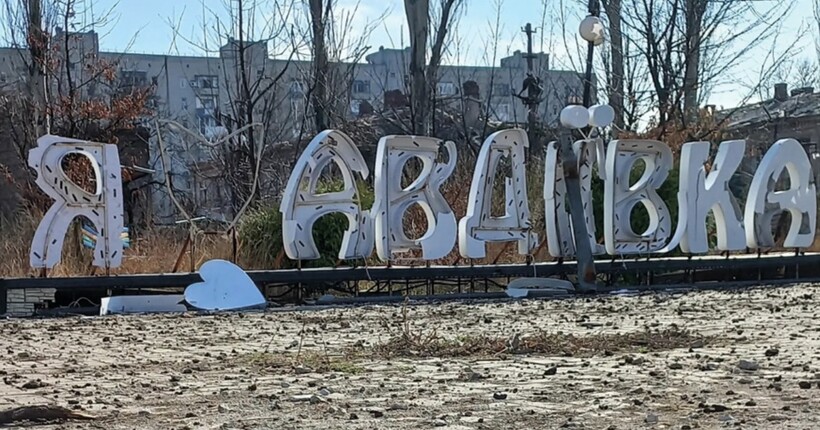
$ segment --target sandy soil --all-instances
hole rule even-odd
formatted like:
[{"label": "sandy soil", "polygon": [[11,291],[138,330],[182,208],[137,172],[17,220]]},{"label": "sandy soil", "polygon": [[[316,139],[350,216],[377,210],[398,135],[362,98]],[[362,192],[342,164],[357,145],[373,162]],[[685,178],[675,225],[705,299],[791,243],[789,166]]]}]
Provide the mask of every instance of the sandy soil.
[{"label": "sandy soil", "polygon": [[[0,363],[0,409],[32,404],[58,404],[96,416],[97,420],[46,424],[47,429],[463,429],[552,429],[722,428],[815,429],[820,411],[820,375],[817,309],[813,286],[801,286],[730,293],[705,293],[556,301],[533,300],[485,303],[449,303],[412,306],[379,306],[224,315],[178,315],[15,320],[0,321],[0,342],[6,355]],[[469,354],[458,357],[406,357],[414,351],[394,351],[398,356],[386,354],[385,344],[409,332],[416,339],[465,340],[483,336],[514,340],[540,331],[572,337],[581,344],[587,339],[611,334],[612,349],[555,355],[528,353]],[[697,340],[673,349],[634,344],[616,345],[617,336],[676,326],[690,330]]]}]

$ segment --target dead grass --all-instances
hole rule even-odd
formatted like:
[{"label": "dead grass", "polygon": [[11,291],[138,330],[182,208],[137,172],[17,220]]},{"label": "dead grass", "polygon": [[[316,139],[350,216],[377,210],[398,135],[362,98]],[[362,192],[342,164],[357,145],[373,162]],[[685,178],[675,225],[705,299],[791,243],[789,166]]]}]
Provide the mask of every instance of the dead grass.
[{"label": "dead grass", "polygon": [[307,321],[303,320],[303,326],[299,341],[293,341],[294,352],[255,352],[240,357],[240,363],[262,371],[271,370],[297,373],[310,372],[322,373],[333,372],[349,374],[365,373],[365,368],[362,364],[374,359],[415,358],[497,358],[510,355],[533,354],[560,357],[587,357],[654,352],[719,344],[718,338],[702,336],[674,325],[654,330],[650,329],[626,333],[600,333],[581,335],[541,331],[525,335],[518,334],[494,336],[488,335],[442,336],[437,329],[422,330],[414,328],[408,315],[408,306],[403,306],[399,330],[395,331],[388,327],[389,337],[383,341],[370,346],[362,342],[329,350],[303,350],[302,346],[306,333]]},{"label": "dead grass", "polygon": [[444,358],[467,357],[487,357],[505,354],[513,355],[522,354],[541,354],[551,356],[576,357],[588,357],[621,353],[643,353],[670,350],[710,344],[714,339],[706,338],[676,326],[655,331],[649,330],[630,333],[595,334],[587,336],[576,336],[571,334],[540,332],[530,335],[518,335],[493,337],[484,335],[449,338],[440,335],[434,330],[426,334],[418,333],[403,334],[392,337],[374,347],[376,354],[385,358],[402,357],[437,357]]},{"label": "dead grass", "polygon": [[405,357],[439,357],[443,358],[464,357],[486,357],[507,354],[540,354],[552,356],[579,357],[588,357],[618,353],[642,353],[704,346],[716,342],[714,338],[702,336],[674,325],[654,330],[646,327],[643,331],[623,333],[599,333],[581,336],[559,332],[551,332],[539,331],[533,334],[521,335],[517,333],[510,336],[471,335],[450,337],[441,335],[436,328],[427,330],[413,328],[406,301],[401,313],[400,328],[398,332],[391,330],[389,323],[382,324],[391,333],[387,340],[373,346],[373,352],[384,358]]},{"label": "dead grass", "polygon": [[[169,227],[155,227],[132,235],[131,248],[125,250],[122,266],[111,272],[120,274],[139,273],[159,273],[172,271],[187,238],[187,230],[183,228]],[[33,236],[41,217],[34,214],[25,214],[3,222],[0,232],[0,250],[3,254],[0,264],[0,277],[23,277],[39,275],[29,264],[29,253]],[[65,239],[61,262],[49,272],[49,276],[80,276],[92,274],[91,251],[81,245],[80,231],[76,224],[70,227]],[[183,255],[178,271],[182,272],[195,271],[204,262],[214,258],[232,259],[231,241],[228,237],[209,235],[199,235]]]},{"label": "dead grass", "polygon": [[264,370],[290,371],[295,373],[306,372],[326,373],[331,372],[350,374],[359,374],[365,372],[364,368],[356,364],[358,357],[345,355],[331,355],[313,351],[294,355],[269,352],[257,352],[240,357],[240,362],[257,369]]}]

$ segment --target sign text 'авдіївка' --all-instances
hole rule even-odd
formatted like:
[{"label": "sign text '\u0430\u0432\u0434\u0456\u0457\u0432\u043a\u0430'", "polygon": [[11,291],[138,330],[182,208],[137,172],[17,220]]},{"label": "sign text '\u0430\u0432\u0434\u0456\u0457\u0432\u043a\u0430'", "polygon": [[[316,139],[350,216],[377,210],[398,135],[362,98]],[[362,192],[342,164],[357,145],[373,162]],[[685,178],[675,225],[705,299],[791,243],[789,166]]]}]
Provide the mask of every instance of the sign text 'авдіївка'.
[{"label": "sign text '\u0430\u0432\u0434\u0456\u0457\u0432\u043a\u0430'", "polygon": [[[295,164],[279,205],[283,216],[283,242],[288,258],[306,260],[320,258],[313,236],[313,224],[328,213],[343,213],[349,221],[338,257],[345,260],[370,257],[374,250],[380,259],[389,260],[404,252],[419,249],[424,260],[437,260],[449,254],[457,244],[459,253],[466,258],[484,258],[486,242],[517,241],[519,254],[529,255],[540,242],[531,222],[524,161],[527,136],[521,128],[496,132],[486,139],[478,155],[470,188],[466,215],[458,220],[440,190],[453,172],[458,158],[454,143],[420,136],[385,136],[379,141],[373,180],[375,201],[371,209],[362,208],[355,177],[368,178],[370,171],[355,143],[346,134],[329,129],[314,137]],[[686,253],[708,253],[707,214],[713,211],[717,237],[715,249],[720,252],[773,247],[772,217],[788,210],[791,223],[783,246],[802,249],[811,246],[815,237],[817,203],[811,163],[801,144],[793,139],[782,139],[770,146],[757,168],[746,198],[745,208],[740,208],[728,185],[744,157],[746,142],[738,139],[721,143],[708,171],[710,142],[687,142],[681,149],[677,220],[673,220],[666,203],[657,193],[673,166],[672,150],[663,142],[648,140],[614,140],[605,147],[600,138],[575,142],[587,228],[593,253],[615,255],[666,253],[678,247]],[[56,201],[38,226],[32,245],[31,266],[51,269],[60,259],[64,236],[71,221],[80,215],[90,219],[98,232],[93,265],[100,267],[118,267],[122,260],[123,205],[119,158],[116,146],[43,135],[29,155],[29,165],[38,172],[37,184]],[[544,177],[547,251],[554,257],[573,257],[575,250],[563,172],[556,143],[547,147]],[[97,190],[91,194],[70,181],[60,167],[62,159],[71,152],[89,157],[95,170]],[[504,182],[505,215],[491,215],[493,183],[501,160],[510,163],[512,174]],[[603,245],[598,244],[592,201],[592,178],[595,173],[604,181]],[[417,203],[427,216],[427,231],[419,238],[408,238],[402,225],[406,211]],[[324,171],[332,162],[339,167],[344,181],[341,191],[316,193]],[[645,232],[632,231],[632,208],[643,204],[650,218]],[[422,170],[409,186],[402,186],[402,172],[409,159],[419,159]],[[636,183],[630,178],[633,167],[640,159],[646,167]],[[789,176],[788,189],[777,190],[777,181],[785,170]],[[439,162],[441,148],[448,154],[446,163]]]}]

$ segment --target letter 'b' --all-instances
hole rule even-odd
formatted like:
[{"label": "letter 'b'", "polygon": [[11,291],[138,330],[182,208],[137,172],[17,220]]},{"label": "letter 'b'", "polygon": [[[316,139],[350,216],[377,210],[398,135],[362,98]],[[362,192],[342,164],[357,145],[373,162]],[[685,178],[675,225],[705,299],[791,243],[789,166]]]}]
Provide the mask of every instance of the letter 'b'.
[{"label": "letter 'b'", "polygon": [[[417,249],[421,249],[423,260],[433,260],[445,257],[452,250],[457,234],[457,225],[455,216],[448,203],[441,194],[440,188],[452,173],[456,165],[456,148],[453,142],[445,142],[431,137],[409,136],[386,136],[379,141],[375,178],[375,201],[373,210],[376,250],[380,259],[386,261],[393,259],[395,253]],[[419,239],[409,239],[403,228],[404,216],[410,207],[416,203],[424,212],[427,222],[427,230]],[[403,169],[411,159],[417,159],[422,166],[418,175],[407,187],[402,186]],[[447,150],[448,162],[444,163],[438,161],[440,147]]]}]

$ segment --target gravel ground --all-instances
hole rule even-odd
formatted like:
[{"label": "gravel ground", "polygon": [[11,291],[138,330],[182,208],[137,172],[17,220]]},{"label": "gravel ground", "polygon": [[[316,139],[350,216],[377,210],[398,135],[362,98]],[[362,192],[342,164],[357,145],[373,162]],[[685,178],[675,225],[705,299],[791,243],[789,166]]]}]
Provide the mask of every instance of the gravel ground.
[{"label": "gravel ground", "polygon": [[712,292],[548,301],[544,300],[357,307],[241,314],[199,315],[194,314],[1,321],[0,340],[6,358],[0,362],[0,410],[26,405],[61,405],[97,418],[89,421],[69,421],[38,426],[47,429],[473,429],[549,429],[553,428],[620,429],[709,429],[713,428],[814,429],[820,409],[820,372],[817,307],[812,285],[724,293]]}]

